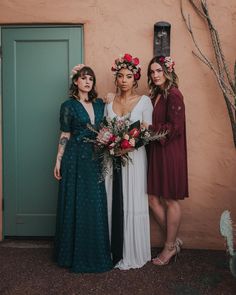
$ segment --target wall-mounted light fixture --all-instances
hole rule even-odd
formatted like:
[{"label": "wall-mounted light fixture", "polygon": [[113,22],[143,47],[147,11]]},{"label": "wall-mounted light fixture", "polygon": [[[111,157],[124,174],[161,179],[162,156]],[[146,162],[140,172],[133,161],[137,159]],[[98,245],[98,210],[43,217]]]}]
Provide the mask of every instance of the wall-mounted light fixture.
[{"label": "wall-mounted light fixture", "polygon": [[154,24],[154,56],[170,56],[170,35],[171,25],[167,22],[165,22],[161,21],[163,22],[158,22]]}]

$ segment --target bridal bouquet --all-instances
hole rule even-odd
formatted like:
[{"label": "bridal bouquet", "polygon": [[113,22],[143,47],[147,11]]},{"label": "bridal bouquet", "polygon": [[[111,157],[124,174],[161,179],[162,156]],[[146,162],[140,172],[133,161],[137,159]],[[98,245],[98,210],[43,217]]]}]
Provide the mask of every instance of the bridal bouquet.
[{"label": "bridal bouquet", "polygon": [[86,142],[91,142],[95,144],[95,149],[98,154],[102,159],[102,164],[103,174],[107,173],[109,163],[116,163],[116,158],[120,157],[121,163],[124,167],[128,161],[132,161],[128,153],[134,149],[136,149],[143,145],[145,145],[154,140],[159,140],[166,136],[167,132],[155,133],[147,129],[140,124],[140,121],[138,121],[131,123],[128,117],[122,119],[115,117],[112,119],[105,117],[100,125],[98,130],[91,125],[87,125],[89,129],[97,134],[95,139],[85,139]]}]

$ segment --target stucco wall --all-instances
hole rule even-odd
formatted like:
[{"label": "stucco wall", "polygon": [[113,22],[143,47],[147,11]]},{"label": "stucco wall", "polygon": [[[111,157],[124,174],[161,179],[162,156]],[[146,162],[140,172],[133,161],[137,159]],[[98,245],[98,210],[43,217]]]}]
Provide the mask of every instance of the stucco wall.
[{"label": "stucco wall", "polygon": [[[84,24],[85,52],[85,62],[96,70],[98,85],[98,90],[101,95],[114,90],[113,78],[110,69],[113,60],[121,53],[130,53],[141,58],[143,76],[139,84],[138,93],[148,93],[146,85],[146,73],[147,65],[153,53],[153,25],[158,21],[168,21],[172,24],[171,39],[171,54],[176,62],[176,70],[180,79],[180,86],[185,98],[187,122],[188,155],[189,171],[190,198],[181,202],[183,214],[180,236],[184,239],[186,247],[193,248],[203,248],[222,249],[224,244],[218,230],[220,213],[226,209],[230,210],[236,223],[236,185],[235,181],[236,167],[236,150],[233,143],[230,124],[225,104],[221,93],[211,72],[197,59],[192,54],[193,44],[180,14],[179,1],[175,0],[149,0],[145,1],[137,0],[85,0],[53,0],[49,1],[45,0],[0,0],[0,24]],[[221,1],[217,0],[208,0],[210,10],[221,38],[226,58],[229,62],[231,73],[236,55],[235,29],[236,25],[236,0]],[[205,25],[188,5],[187,1],[183,1],[187,12],[191,14],[193,28],[197,39],[208,56],[212,56],[211,44]],[[152,221],[152,245],[159,245],[160,239],[156,226]]]}]

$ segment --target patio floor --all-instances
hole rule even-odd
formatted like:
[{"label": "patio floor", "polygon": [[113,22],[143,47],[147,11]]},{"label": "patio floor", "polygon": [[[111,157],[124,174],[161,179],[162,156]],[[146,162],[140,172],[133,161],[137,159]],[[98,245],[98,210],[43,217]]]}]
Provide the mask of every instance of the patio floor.
[{"label": "patio floor", "polygon": [[[52,260],[52,254],[53,250],[51,241],[45,241],[29,240],[25,241],[17,240],[6,240],[0,243],[0,295],[77,295],[81,294],[86,295],[129,295],[183,295],[187,294],[192,295],[205,295],[209,294],[220,295],[236,295],[236,278],[231,275],[228,266],[228,259],[224,251],[195,250],[183,249],[177,262],[161,267],[156,266],[149,262],[143,268],[125,271],[121,271],[117,269],[101,274],[75,274],[66,269],[58,267]],[[154,257],[159,249],[153,248],[152,253]]]}]

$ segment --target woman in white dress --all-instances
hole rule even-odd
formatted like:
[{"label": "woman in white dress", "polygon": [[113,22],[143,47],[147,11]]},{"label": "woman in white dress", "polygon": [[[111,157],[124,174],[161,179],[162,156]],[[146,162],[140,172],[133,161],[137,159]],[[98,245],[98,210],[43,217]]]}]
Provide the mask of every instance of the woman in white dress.
[{"label": "woman in white dress", "polygon": [[[108,206],[109,224],[111,236],[111,244],[114,266],[120,269],[126,270],[132,268],[140,268],[151,259],[150,246],[150,235],[149,212],[147,190],[147,166],[146,151],[144,146],[137,149],[129,149],[129,157],[133,160],[121,167],[121,179],[120,184],[114,183],[114,178],[115,168],[106,178],[106,185],[108,201]],[[112,101],[106,104],[105,111],[105,116],[112,118],[117,117],[122,119],[128,117],[132,123],[138,121],[145,124],[151,124],[153,107],[149,97],[143,95],[141,96],[134,94],[134,90],[140,77],[140,68],[138,58],[132,58],[130,54],[126,54],[122,57],[116,59],[112,69],[115,75],[115,83],[117,87],[117,93]],[[117,204],[117,198],[116,194],[120,187],[121,193],[121,204]],[[117,229],[117,216],[120,223]],[[110,176],[113,172],[113,177]]]}]

